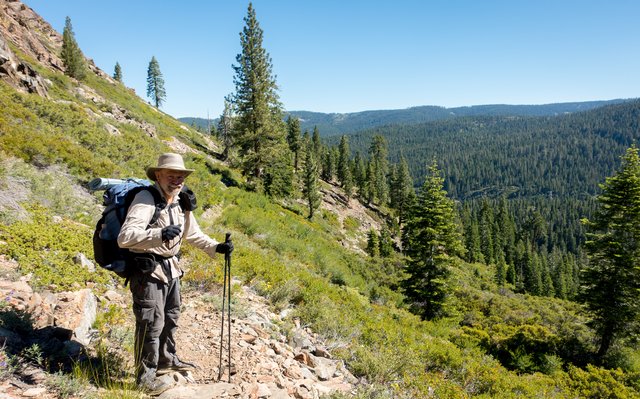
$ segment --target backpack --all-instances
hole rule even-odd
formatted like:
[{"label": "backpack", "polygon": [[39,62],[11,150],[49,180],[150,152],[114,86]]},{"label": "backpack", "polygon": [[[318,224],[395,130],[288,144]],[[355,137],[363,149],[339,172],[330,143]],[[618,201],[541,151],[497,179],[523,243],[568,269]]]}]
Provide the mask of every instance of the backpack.
[{"label": "backpack", "polygon": [[113,179],[95,179],[88,184],[91,190],[104,190],[103,199],[104,210],[96,225],[93,236],[94,259],[102,267],[124,278],[128,278],[130,274],[127,268],[127,259],[129,251],[118,246],[117,239],[127,215],[128,210],[135,196],[143,190],[149,191],[153,196],[156,208],[147,228],[155,223],[166,203],[159,192],[153,186],[151,181],[140,179],[129,179],[125,180]]},{"label": "backpack", "polygon": [[[93,236],[94,259],[102,267],[126,279],[130,277],[131,271],[127,269],[129,251],[118,246],[117,239],[127,215],[128,210],[137,193],[143,190],[147,190],[154,196],[155,210],[147,228],[155,223],[158,219],[161,211],[166,207],[166,203],[159,192],[153,186],[152,182],[142,179],[128,179],[126,180],[97,178],[88,183],[90,191],[104,190],[103,199],[104,210],[96,225]],[[187,186],[183,186],[179,196],[179,204],[184,211],[191,211],[197,209],[197,203],[195,195]]]}]

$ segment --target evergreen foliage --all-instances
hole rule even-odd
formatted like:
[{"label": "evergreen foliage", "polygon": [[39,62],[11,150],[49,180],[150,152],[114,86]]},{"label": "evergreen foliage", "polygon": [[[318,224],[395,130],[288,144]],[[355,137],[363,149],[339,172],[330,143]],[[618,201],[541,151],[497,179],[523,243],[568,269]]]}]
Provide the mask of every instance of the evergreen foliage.
[{"label": "evergreen foliage", "polygon": [[227,160],[229,157],[229,153],[233,143],[232,141],[234,122],[234,117],[233,106],[229,99],[225,97],[224,103],[224,107],[223,112],[219,119],[217,131],[223,145],[222,160]]},{"label": "evergreen foliage", "polygon": [[365,162],[360,153],[361,152],[356,151],[352,163],[353,176],[356,188],[361,197],[364,198],[366,193],[366,183],[367,171],[366,167]]},{"label": "evergreen foliage", "polygon": [[370,188],[369,198],[370,202],[375,202],[381,205],[386,205],[389,199],[389,186],[387,176],[389,171],[388,162],[388,152],[386,139],[381,135],[375,135],[372,140],[371,144],[369,148],[370,166],[369,182]]},{"label": "evergreen foliage", "polygon": [[162,73],[161,73],[159,64],[154,55],[152,58],[148,66],[147,75],[147,95],[152,101],[156,108],[159,108],[166,99],[166,91],[164,85],[164,79]]},{"label": "evergreen foliage", "polygon": [[299,119],[294,117],[289,116],[287,119],[287,141],[290,150],[293,154],[294,158],[294,171],[297,171],[299,167],[300,152],[302,144],[302,139]]},{"label": "evergreen foliage", "polygon": [[338,149],[337,170],[337,177],[348,199],[352,196],[354,188],[354,182],[351,161],[350,159],[351,153],[349,146],[348,139],[346,136],[342,136]]},{"label": "evergreen foliage", "polygon": [[407,212],[415,200],[415,192],[413,186],[413,179],[409,170],[408,164],[404,156],[401,156],[399,164],[394,166],[390,184],[390,204],[391,208],[395,209],[400,224],[405,222]]},{"label": "evergreen foliage", "polygon": [[263,178],[264,190],[267,195],[277,198],[285,198],[291,196],[294,190],[294,181],[293,166],[291,154],[285,144],[271,149],[270,157],[273,159],[265,170]]},{"label": "evergreen foliage", "polygon": [[314,152],[317,160],[318,160],[322,159],[323,149],[323,145],[320,137],[320,133],[318,128],[316,125],[313,130],[311,138],[312,144],[312,149]]},{"label": "evergreen foliage", "polygon": [[380,256],[380,242],[378,234],[374,229],[370,229],[368,233],[367,238],[367,242],[366,251],[371,257],[376,258]]},{"label": "evergreen foliage", "polygon": [[123,79],[121,67],[119,63],[117,61],[114,67],[114,69],[113,78],[117,81],[121,83],[123,82]]},{"label": "evergreen foliage", "polygon": [[502,117],[551,117],[590,110],[608,105],[618,104],[631,101],[627,99],[618,99],[614,100],[578,102],[535,105],[514,105],[502,104],[467,106],[449,108],[438,106],[419,106],[403,109],[366,111],[351,113],[332,114],[306,111],[295,111],[290,113],[303,121],[302,128],[307,130],[317,125],[324,137],[338,137],[344,134],[350,135],[359,132],[383,126],[398,125],[405,126],[437,121],[457,119],[463,117],[485,116]]},{"label": "evergreen foliage", "polygon": [[586,247],[589,254],[589,263],[582,271],[583,289],[580,296],[593,314],[592,324],[599,337],[599,347],[596,356],[602,360],[616,341],[637,334],[640,330],[640,302],[638,298],[640,291],[640,216],[640,158],[638,148],[632,145],[622,158],[622,164],[619,171],[611,177],[607,178],[598,197],[599,206],[592,220],[583,220],[588,229]]},{"label": "evergreen foliage", "polygon": [[65,74],[78,80],[84,79],[86,75],[86,67],[83,54],[78,45],[75,38],[70,17],[67,16],[65,20],[65,26],[63,30],[63,40],[62,45],[61,58],[65,67]]},{"label": "evergreen foliage", "polygon": [[450,291],[448,279],[453,258],[464,253],[464,249],[457,221],[455,205],[443,188],[444,180],[435,160],[429,168],[429,173],[418,195],[416,204],[410,211],[409,216],[403,230],[403,247],[407,258],[406,271],[409,276],[404,283],[404,289],[412,311],[427,320],[442,315],[442,310],[446,299]]},{"label": "evergreen foliage", "polygon": [[319,190],[318,171],[317,162],[315,158],[314,152],[308,149],[306,152],[303,177],[303,195],[308,205],[308,218],[312,219],[315,212],[319,207],[320,205],[321,198]]},{"label": "evergreen foliage", "polygon": [[[233,144],[238,147],[242,162],[242,169],[245,174],[258,180],[263,179],[268,172],[269,168],[277,163],[279,157],[285,156],[286,144],[286,128],[283,121],[283,109],[277,93],[278,88],[272,72],[272,62],[270,57],[263,47],[263,32],[259,25],[253,5],[249,3],[246,17],[244,19],[245,25],[240,35],[240,40],[242,51],[236,58],[237,64],[233,66],[235,73],[234,77],[235,91],[232,98],[236,115],[233,133]],[[272,175],[280,173],[273,171]],[[257,186],[261,183],[256,181]]]}]

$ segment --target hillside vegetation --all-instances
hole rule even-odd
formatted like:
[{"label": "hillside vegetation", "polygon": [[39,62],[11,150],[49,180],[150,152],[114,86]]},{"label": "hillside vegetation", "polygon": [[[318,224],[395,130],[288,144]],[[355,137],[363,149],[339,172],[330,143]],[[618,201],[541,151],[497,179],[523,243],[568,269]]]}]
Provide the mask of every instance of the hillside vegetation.
[{"label": "hillside vegetation", "polygon": [[[515,286],[495,284],[495,266],[452,259],[451,289],[445,304],[445,317],[427,321],[408,312],[399,283],[404,277],[404,260],[398,252],[378,257],[362,255],[367,241],[356,219],[343,218],[324,209],[308,219],[305,204],[292,198],[276,199],[250,189],[240,172],[219,159],[223,148],[216,139],[193,130],[141,100],[120,83],[91,72],[79,82],[14,49],[20,58],[29,62],[48,83],[48,98],[22,93],[0,80],[0,192],[5,200],[0,202],[0,255],[17,260],[21,274],[30,274],[35,287],[62,290],[91,286],[96,292],[115,287],[118,279],[106,272],[82,273],[72,259],[79,251],[91,258],[91,235],[100,211],[99,193],[89,193],[85,185],[95,177],[140,177],[161,151],[181,151],[189,168],[196,169],[187,182],[197,194],[200,207],[196,213],[205,232],[219,239],[228,231],[234,236],[234,275],[263,295],[276,310],[289,309],[291,321],[295,317],[322,337],[335,356],[343,360],[351,372],[366,382],[355,397],[400,398],[604,398],[640,398],[640,355],[635,341],[625,342],[616,347],[608,368],[591,365],[596,336],[586,325],[589,317],[576,302],[515,292]],[[190,265],[184,284],[206,290],[221,284],[222,275],[201,252],[188,247],[183,260]],[[26,351],[3,354],[15,363],[31,361]],[[3,329],[17,328],[8,316],[17,314],[4,305]],[[385,221],[388,215],[371,205],[371,215]],[[358,251],[342,244],[346,239],[361,243]],[[133,333],[129,331],[127,347],[132,347]]]}]

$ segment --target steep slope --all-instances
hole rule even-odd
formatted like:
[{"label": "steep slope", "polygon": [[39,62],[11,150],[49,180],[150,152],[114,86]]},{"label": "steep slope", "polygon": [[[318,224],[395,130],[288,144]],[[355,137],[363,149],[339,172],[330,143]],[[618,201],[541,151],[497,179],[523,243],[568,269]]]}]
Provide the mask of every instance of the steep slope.
[{"label": "steep slope", "polygon": [[[17,219],[24,225],[40,226],[27,203],[43,203],[63,218],[76,217],[83,241],[90,236],[91,220],[96,220],[99,210],[96,199],[79,184],[93,176],[141,175],[143,158],[136,159],[129,165],[131,148],[137,147],[148,154],[169,150],[191,155],[202,162],[204,181],[209,171],[224,172],[232,184],[241,184],[225,166],[219,164],[214,157],[218,147],[212,141],[167,118],[133,96],[95,67],[89,69],[96,74],[83,83],[58,75],[63,68],[57,55],[60,48],[60,35],[29,8],[18,2],[1,2],[2,29],[0,38],[2,90],[2,149],[38,166],[33,167],[16,158],[3,156],[0,181],[2,188],[2,235],[22,235],[4,224]],[[113,351],[107,357],[121,360],[131,369],[131,355],[115,335],[122,333],[130,341],[133,322],[130,299],[125,289],[110,282],[112,278],[92,264],[87,246],[69,249],[78,253],[76,266],[49,272],[36,265],[32,274],[24,275],[26,266],[2,256],[0,282],[3,298],[0,336],[4,344],[3,361],[11,366],[2,375],[0,389],[6,397],[38,396],[43,397],[83,397],[94,389],[90,385],[69,389],[63,379],[47,372],[69,372],[74,365],[68,361],[82,362],[83,353],[104,360],[98,352],[105,346]],[[232,351],[235,372],[229,384],[217,384],[218,336],[212,332],[220,332],[219,308],[212,308],[216,287],[203,291],[186,283],[184,325],[179,337],[185,358],[195,361],[202,367],[192,375],[163,377],[177,380],[177,386],[162,397],[201,397],[205,392],[216,397],[228,394],[245,397],[269,396],[284,397],[316,397],[322,393],[353,390],[354,379],[341,361],[330,359],[330,354],[308,331],[293,324],[285,330],[280,328],[281,318],[268,310],[263,299],[236,281],[232,325]],[[8,252],[24,262],[24,256],[46,256],[41,249],[17,256],[8,242],[0,242],[4,253]],[[122,148],[124,163],[114,159],[111,145]],[[115,383],[121,371],[112,370],[115,389],[131,389]],[[13,96],[9,86],[20,92],[39,96]],[[206,195],[200,198],[203,207],[213,206]],[[220,214],[209,212],[208,222],[215,223]],[[194,187],[212,182],[195,180]],[[72,125],[77,131],[71,134],[67,129]],[[109,317],[114,311],[119,315],[115,320]],[[49,186],[43,190],[34,189],[40,185]],[[55,165],[62,159],[62,167]]]}]

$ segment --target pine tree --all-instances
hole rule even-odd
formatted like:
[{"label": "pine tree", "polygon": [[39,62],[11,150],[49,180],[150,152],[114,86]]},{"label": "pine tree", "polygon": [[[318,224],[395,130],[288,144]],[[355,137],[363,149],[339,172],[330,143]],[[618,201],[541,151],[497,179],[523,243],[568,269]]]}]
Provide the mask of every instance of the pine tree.
[{"label": "pine tree", "polygon": [[369,159],[366,165],[365,191],[365,199],[367,204],[371,204],[375,202],[376,198],[376,173],[375,164],[373,160]]},{"label": "pine tree", "polygon": [[368,235],[366,252],[372,257],[377,258],[380,256],[380,245],[379,238],[377,233],[374,229],[370,229]]},{"label": "pine tree", "polygon": [[523,274],[524,276],[523,287],[525,291],[534,295],[541,295],[542,291],[542,276],[540,263],[538,254],[531,245],[531,243],[526,243],[525,257],[523,263]]},{"label": "pine tree", "polygon": [[504,256],[501,252],[496,261],[496,270],[495,279],[496,283],[500,286],[504,286],[507,281],[507,277],[508,267],[505,261]]},{"label": "pine tree", "polygon": [[330,182],[332,181],[335,175],[336,166],[335,161],[333,148],[325,147],[324,150],[322,160],[322,177],[325,181]]},{"label": "pine tree", "polygon": [[122,83],[123,79],[121,67],[119,63],[117,61],[114,68],[114,71],[113,78],[117,81],[121,83]]},{"label": "pine tree", "polygon": [[456,209],[452,200],[448,198],[444,186],[444,180],[434,160],[428,170],[428,174],[417,198],[417,203],[412,208],[403,230],[403,246],[407,259],[406,270],[409,276],[404,282],[405,292],[413,312],[426,319],[434,318],[442,314],[442,309],[449,291],[448,282],[450,273],[449,268],[454,256],[464,254],[462,239],[457,221]]},{"label": "pine tree", "polygon": [[389,186],[387,178],[388,171],[387,148],[387,144],[385,138],[381,135],[375,135],[372,140],[369,150],[370,161],[372,161],[372,173],[370,177],[370,183],[373,184],[372,189],[372,202],[378,201],[380,205],[387,205],[389,198]]},{"label": "pine tree", "polygon": [[493,264],[495,261],[494,256],[493,233],[493,219],[494,217],[492,209],[486,197],[482,199],[482,204],[479,215],[479,236],[481,239],[481,249],[485,263],[488,264]]},{"label": "pine tree", "polygon": [[507,264],[513,264],[513,253],[515,245],[515,222],[509,210],[507,199],[503,196],[501,197],[496,216],[496,220],[498,224],[498,228],[501,233],[502,241],[502,248],[504,255],[504,259]]},{"label": "pine tree", "polygon": [[353,163],[353,172],[354,182],[359,194],[362,199],[366,198],[366,169],[364,161],[359,151],[357,151],[354,156]]},{"label": "pine tree", "polygon": [[556,293],[550,269],[548,264],[547,257],[542,256],[540,260],[541,270],[542,290],[541,295],[550,297],[554,297]]},{"label": "pine tree", "polygon": [[65,74],[78,80],[82,80],[86,75],[86,68],[83,55],[76,41],[72,26],[71,19],[67,16],[65,20],[65,26],[63,30],[63,38],[61,58],[65,67]]},{"label": "pine tree", "polygon": [[221,139],[223,146],[222,160],[228,160],[230,151],[232,144],[232,136],[234,117],[233,106],[229,99],[229,97],[225,97],[224,102],[224,107],[223,112],[219,119],[218,124],[218,133]]},{"label": "pine tree", "polygon": [[293,163],[291,153],[286,145],[282,146],[276,146],[272,148],[271,156],[272,160],[266,169],[264,175],[264,190],[267,195],[278,198],[285,198],[291,196],[294,190],[294,184]]},{"label": "pine tree", "polygon": [[467,260],[472,263],[477,262],[484,263],[484,257],[482,253],[480,239],[479,229],[477,220],[474,216],[469,206],[465,205],[463,212],[463,224],[465,232],[464,239],[465,237],[465,245],[467,252]]},{"label": "pine tree", "polygon": [[147,77],[147,95],[152,101],[156,108],[159,108],[166,99],[166,92],[164,86],[164,81],[162,73],[161,73],[159,64],[154,55],[152,58],[148,66]]},{"label": "pine tree", "polygon": [[585,245],[589,256],[589,263],[582,271],[583,288],[580,297],[586,304],[593,317],[591,324],[599,338],[598,358],[603,359],[616,341],[638,333],[640,329],[640,302],[637,297],[640,290],[640,215],[640,159],[638,148],[634,145],[625,152],[619,171],[613,176],[606,179],[605,183],[601,185],[602,192],[597,198],[599,206],[592,220],[583,219],[587,229],[587,241]]},{"label": "pine tree", "polygon": [[349,142],[347,137],[344,134],[341,138],[339,145],[339,153],[337,165],[337,177],[339,182],[343,185],[346,179],[351,175],[349,166],[350,154]]},{"label": "pine tree", "polygon": [[[245,25],[240,35],[240,39],[242,51],[236,58],[237,64],[233,66],[235,73],[234,80],[235,92],[232,98],[237,117],[234,128],[234,145],[238,146],[243,162],[242,169],[245,174],[255,179],[254,183],[259,187],[261,179],[268,173],[267,169],[280,162],[277,158],[285,155],[288,150],[285,139],[286,133],[286,127],[283,121],[283,109],[277,92],[278,88],[272,70],[272,62],[270,57],[263,47],[263,32],[259,25],[253,5],[249,3],[246,17],[244,19]],[[271,172],[272,176],[284,170]]]},{"label": "pine tree", "polygon": [[287,142],[291,151],[294,156],[294,171],[297,171],[299,167],[299,158],[301,146],[301,134],[300,123],[299,119],[295,117],[289,116],[287,119]]},{"label": "pine tree", "polygon": [[403,155],[401,155],[400,162],[395,169],[394,178],[391,179],[391,194],[390,192],[391,205],[396,211],[400,224],[404,223],[407,210],[415,199],[415,192],[413,186],[413,179],[410,173],[407,161]]},{"label": "pine tree", "polygon": [[312,146],[313,150],[315,153],[316,159],[321,159],[323,152],[323,146],[320,137],[319,129],[315,125],[312,134]]},{"label": "pine tree", "polygon": [[393,242],[391,234],[387,228],[382,228],[379,239],[379,252],[381,257],[389,257],[393,252]]},{"label": "pine tree", "polygon": [[319,208],[321,200],[321,195],[319,191],[319,177],[317,165],[313,151],[307,148],[305,160],[303,179],[303,195],[308,204],[309,214],[308,218],[312,219],[315,211]]}]

